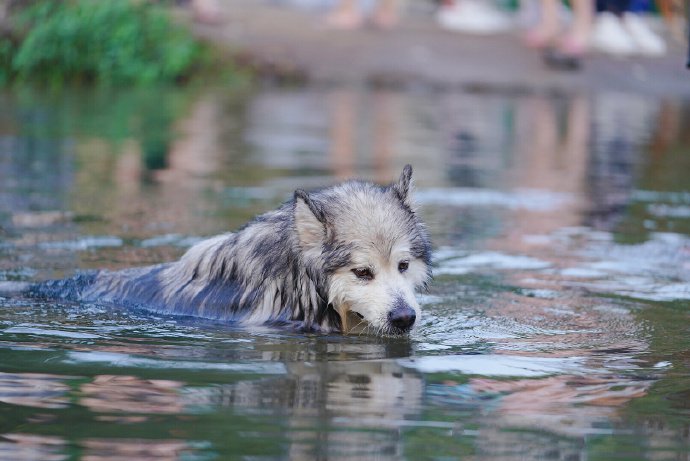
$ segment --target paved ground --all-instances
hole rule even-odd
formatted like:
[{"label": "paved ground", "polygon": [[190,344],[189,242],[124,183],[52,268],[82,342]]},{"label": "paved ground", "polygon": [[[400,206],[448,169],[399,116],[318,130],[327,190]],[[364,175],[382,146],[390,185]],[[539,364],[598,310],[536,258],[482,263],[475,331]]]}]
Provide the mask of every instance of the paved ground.
[{"label": "paved ground", "polygon": [[272,6],[255,0],[221,0],[224,10],[224,25],[210,26],[196,25],[198,33],[249,59],[263,69],[274,69],[303,76],[316,83],[337,84],[375,83],[397,85],[420,85],[444,88],[470,88],[497,91],[565,91],[614,90],[681,96],[690,96],[690,71],[685,68],[685,51],[680,44],[672,44],[669,54],[661,58],[618,58],[597,54],[586,57],[579,71],[559,71],[546,68],[539,53],[522,46],[517,33],[488,36],[469,35],[445,31],[437,27],[430,14],[408,14],[398,28],[388,31],[369,29],[353,31],[325,30],[318,15],[294,8]]}]

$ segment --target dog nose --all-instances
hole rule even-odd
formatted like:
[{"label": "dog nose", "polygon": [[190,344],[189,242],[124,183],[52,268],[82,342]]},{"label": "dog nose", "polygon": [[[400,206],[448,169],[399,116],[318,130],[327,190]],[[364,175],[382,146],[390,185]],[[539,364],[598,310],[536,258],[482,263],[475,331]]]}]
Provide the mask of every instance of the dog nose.
[{"label": "dog nose", "polygon": [[401,330],[407,330],[411,328],[414,323],[416,319],[416,315],[415,310],[407,306],[400,306],[402,307],[397,307],[390,311],[388,315],[390,324],[397,328]]}]

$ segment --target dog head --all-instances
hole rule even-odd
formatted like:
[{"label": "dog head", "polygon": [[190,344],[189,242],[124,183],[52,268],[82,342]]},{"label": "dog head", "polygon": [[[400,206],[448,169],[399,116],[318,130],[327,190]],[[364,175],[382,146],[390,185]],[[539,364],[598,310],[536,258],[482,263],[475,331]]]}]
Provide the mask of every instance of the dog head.
[{"label": "dog head", "polygon": [[419,323],[421,312],[414,291],[426,286],[431,276],[430,260],[431,246],[427,231],[414,212],[411,197],[411,182],[412,168],[407,164],[398,181],[386,186],[381,186],[359,181],[350,181],[337,186],[308,194],[300,190],[295,192],[295,223],[302,257],[310,277],[320,285],[330,307],[340,315],[343,332],[365,329],[380,334],[405,334]]}]

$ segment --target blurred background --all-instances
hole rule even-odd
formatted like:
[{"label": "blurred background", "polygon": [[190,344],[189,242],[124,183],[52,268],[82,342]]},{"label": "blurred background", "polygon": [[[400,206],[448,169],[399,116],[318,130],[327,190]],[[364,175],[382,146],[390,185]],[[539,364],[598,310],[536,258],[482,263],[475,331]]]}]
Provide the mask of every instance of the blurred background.
[{"label": "blurred background", "polygon": [[536,459],[589,460],[686,459],[690,452],[690,313],[690,79],[686,4],[681,0],[117,0],[0,0],[0,281],[29,281],[66,276],[80,270],[127,267],[171,261],[204,237],[236,229],[252,217],[290,199],[295,188],[318,188],[352,176],[383,183],[396,179],[405,163],[413,164],[417,203],[433,237],[435,279],[430,292],[420,295],[425,317],[414,336],[404,339],[300,335],[269,329],[242,329],[89,305],[0,298],[0,458],[13,460],[400,459]]},{"label": "blurred background", "polygon": [[[627,225],[626,218],[632,207],[636,189],[686,190],[689,96],[685,6],[676,0],[580,0],[564,3],[553,0],[380,0],[218,0],[93,2],[89,0],[43,1],[0,1],[0,104],[0,148],[4,233],[41,212],[87,216],[85,225],[98,226],[100,215],[130,237],[143,238],[155,233],[144,226],[205,235],[235,226],[257,210],[238,211],[238,204],[270,199],[276,204],[297,187],[318,187],[353,175],[382,182],[392,179],[406,162],[413,164],[420,188],[528,188],[574,195],[579,203],[569,224],[585,224],[611,231]],[[684,222],[645,220],[638,232],[684,228]],[[138,206],[151,217],[124,225]],[[656,207],[657,215],[683,215],[683,211]]]}]

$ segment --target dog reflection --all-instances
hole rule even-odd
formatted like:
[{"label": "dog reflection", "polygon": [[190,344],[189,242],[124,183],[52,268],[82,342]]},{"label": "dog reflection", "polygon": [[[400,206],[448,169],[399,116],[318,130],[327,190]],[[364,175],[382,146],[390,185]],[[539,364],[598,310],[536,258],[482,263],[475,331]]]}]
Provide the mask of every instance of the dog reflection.
[{"label": "dog reflection", "polygon": [[[398,431],[401,421],[420,412],[424,381],[414,372],[403,369],[390,360],[362,361],[287,362],[287,375],[196,388],[177,381],[143,379],[138,377],[101,375],[82,385],[80,404],[97,414],[96,421],[120,424],[145,423],[155,416],[213,413],[227,415],[230,428],[244,416],[263,414],[287,415],[286,436],[290,441],[287,458],[298,460],[321,459],[327,453],[329,459],[350,459],[359,458],[396,459],[403,453],[403,443]],[[91,460],[127,459],[136,447],[127,440],[113,441],[89,439],[85,444]],[[191,449],[183,440],[152,440],[137,459],[177,460]],[[222,408],[230,408],[233,412],[225,412]]]},{"label": "dog reflection", "polygon": [[[290,365],[290,371],[300,378],[302,382],[310,382],[310,386],[323,387],[322,396],[324,400],[323,405],[312,405],[311,409],[307,407],[295,407],[296,410],[310,410],[325,411],[338,415],[343,418],[369,418],[377,420],[382,427],[395,426],[396,421],[418,411],[423,390],[423,384],[420,377],[390,362],[326,362],[313,367],[303,364]],[[344,424],[356,424],[356,421],[348,421]],[[367,421],[365,425],[369,426],[371,422]]]},{"label": "dog reflection", "polygon": [[403,453],[403,443],[397,432],[401,421],[419,412],[424,383],[419,375],[388,361],[355,362],[333,361],[314,363],[291,363],[287,365],[288,375],[282,378],[240,382],[235,384],[199,389],[187,396],[189,405],[196,407],[232,407],[235,412],[253,414],[259,409],[269,409],[273,412],[289,415],[287,434],[291,441],[288,458],[298,460],[321,459],[327,453],[329,459],[350,459],[359,458],[395,459]]}]

